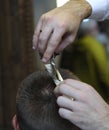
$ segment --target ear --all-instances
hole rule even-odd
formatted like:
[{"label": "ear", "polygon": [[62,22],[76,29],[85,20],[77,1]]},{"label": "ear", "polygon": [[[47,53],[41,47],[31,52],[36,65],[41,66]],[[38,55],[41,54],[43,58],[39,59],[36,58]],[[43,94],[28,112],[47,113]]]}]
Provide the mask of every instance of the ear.
[{"label": "ear", "polygon": [[12,120],[12,125],[14,129],[15,130],[20,130],[18,120],[16,115],[15,114]]}]

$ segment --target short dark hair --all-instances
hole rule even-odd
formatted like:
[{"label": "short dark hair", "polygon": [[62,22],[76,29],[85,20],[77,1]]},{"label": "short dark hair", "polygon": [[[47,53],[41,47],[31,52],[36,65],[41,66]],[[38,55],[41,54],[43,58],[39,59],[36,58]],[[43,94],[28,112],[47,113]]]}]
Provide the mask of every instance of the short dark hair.
[{"label": "short dark hair", "polygon": [[[33,73],[23,80],[18,90],[16,98],[16,112],[19,124],[20,130],[76,130],[78,128],[68,121],[60,117],[58,113],[58,106],[56,102],[56,98],[53,92],[56,85],[55,85],[53,80],[49,74],[47,73],[49,72],[42,70],[44,71],[38,71]],[[64,79],[68,78],[72,78],[77,79],[73,74],[68,71],[64,70],[61,70],[61,73]]]}]

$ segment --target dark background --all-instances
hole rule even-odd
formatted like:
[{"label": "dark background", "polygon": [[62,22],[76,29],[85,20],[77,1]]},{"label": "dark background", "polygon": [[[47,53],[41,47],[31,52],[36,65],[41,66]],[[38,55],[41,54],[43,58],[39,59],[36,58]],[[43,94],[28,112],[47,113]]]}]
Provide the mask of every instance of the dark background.
[{"label": "dark background", "polygon": [[12,118],[15,113],[15,98],[17,89],[21,81],[28,75],[34,71],[36,71],[38,67],[37,66],[38,63],[35,52],[32,49],[32,39],[35,26],[37,23],[39,16],[46,11],[56,6],[56,1],[50,2],[52,0],[0,0],[0,130],[12,130],[11,122]]}]

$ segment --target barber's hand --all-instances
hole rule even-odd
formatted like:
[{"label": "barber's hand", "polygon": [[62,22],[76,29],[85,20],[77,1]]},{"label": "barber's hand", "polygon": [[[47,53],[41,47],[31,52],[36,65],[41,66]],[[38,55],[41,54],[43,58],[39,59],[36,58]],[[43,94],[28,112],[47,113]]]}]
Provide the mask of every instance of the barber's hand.
[{"label": "barber's hand", "polygon": [[91,12],[91,8],[89,4],[84,0],[70,0],[68,3],[63,6],[56,8],[52,10],[47,13],[43,14],[40,19],[35,30],[33,38],[33,48],[36,49],[36,48],[38,49],[40,54],[42,54],[42,60],[43,62],[47,62],[50,58],[54,52],[57,53],[61,52],[67,45],[74,41],[75,38],[79,27],[81,22],[85,17],[89,16]]},{"label": "barber's hand", "polygon": [[60,116],[68,120],[73,123],[79,127],[83,130],[109,130],[109,106],[96,91],[96,90],[89,85],[85,83],[78,81],[70,79],[66,79],[68,80],[63,81],[60,85],[56,87],[55,92],[55,93],[58,97],[57,98],[57,102],[60,108],[59,107],[59,112]]}]

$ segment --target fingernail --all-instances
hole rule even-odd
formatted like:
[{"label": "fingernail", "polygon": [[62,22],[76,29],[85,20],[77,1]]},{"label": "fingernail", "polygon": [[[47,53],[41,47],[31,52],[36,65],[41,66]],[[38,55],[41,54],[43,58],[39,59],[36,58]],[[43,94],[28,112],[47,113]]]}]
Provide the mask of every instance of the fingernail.
[{"label": "fingernail", "polygon": [[32,46],[32,49],[35,50],[36,49],[35,46]]},{"label": "fingernail", "polygon": [[47,61],[47,59],[46,58],[42,58],[42,62],[46,63]]}]

